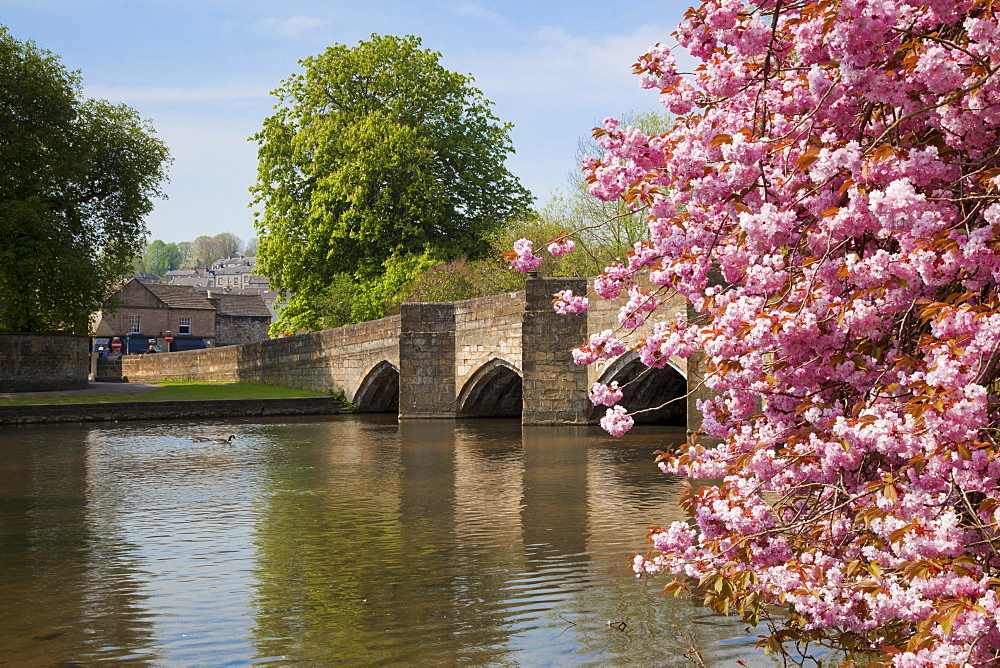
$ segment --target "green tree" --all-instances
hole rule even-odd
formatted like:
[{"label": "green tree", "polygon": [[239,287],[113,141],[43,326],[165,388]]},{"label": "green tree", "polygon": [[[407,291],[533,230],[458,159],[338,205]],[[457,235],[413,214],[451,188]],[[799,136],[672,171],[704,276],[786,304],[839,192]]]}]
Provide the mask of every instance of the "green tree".
[{"label": "green tree", "polygon": [[254,257],[257,255],[258,247],[258,241],[256,237],[254,237],[247,241],[243,248],[243,252],[246,257]]},{"label": "green tree", "polygon": [[244,243],[240,237],[230,232],[223,232],[212,237],[215,252],[219,256],[214,259],[222,259],[234,257],[238,255],[243,251]]},{"label": "green tree", "polygon": [[239,236],[229,232],[224,232],[211,237],[203,235],[197,237],[188,245],[189,258],[184,268],[201,269],[208,267],[214,262],[218,260],[235,256],[241,252],[244,245]]},{"label": "green tree", "polygon": [[162,278],[169,271],[179,268],[182,258],[181,252],[176,243],[166,243],[158,239],[152,242],[147,248],[143,260],[143,264],[146,272]]},{"label": "green tree", "polygon": [[59,330],[82,334],[89,333],[90,317],[113,293],[120,279],[129,273],[146,234],[143,218],[152,210],[152,197],[164,196],[160,188],[169,159],[166,146],[153,136],[153,129],[128,106],[82,98],[80,74],[67,71],[56,56],[31,43],[16,40],[0,25],[0,330],[30,332]]},{"label": "green tree", "polygon": [[259,144],[258,181],[252,189],[255,204],[262,206],[256,220],[261,268],[274,283],[293,293],[280,325],[288,330],[315,321],[310,315],[315,301],[338,275],[349,274],[361,282],[383,275],[390,259],[431,253],[441,261],[461,256],[476,258],[488,250],[490,233],[530,206],[531,196],[503,164],[513,149],[508,135],[511,125],[500,123],[470,77],[443,69],[439,53],[421,48],[420,38],[375,35],[353,47],[334,45],[321,54],[301,61],[303,72],[287,78],[273,94],[280,100],[255,139]]},{"label": "green tree", "polygon": [[178,263],[175,269],[192,269],[197,267],[193,260],[193,242],[185,241],[176,243],[179,256]]}]

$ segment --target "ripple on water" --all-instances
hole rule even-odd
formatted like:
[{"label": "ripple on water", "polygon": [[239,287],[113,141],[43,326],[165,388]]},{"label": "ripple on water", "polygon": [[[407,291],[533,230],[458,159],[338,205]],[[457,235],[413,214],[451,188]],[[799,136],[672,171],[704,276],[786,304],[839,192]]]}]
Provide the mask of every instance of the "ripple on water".
[{"label": "ripple on water", "polygon": [[[289,664],[298,663],[553,665],[678,665],[686,648],[669,629],[681,627],[713,665],[740,658],[760,659],[742,626],[680,601],[657,596],[660,585],[636,582],[627,563],[633,553],[645,550],[645,527],[679,517],[672,482],[653,468],[650,452],[672,436],[636,429],[637,439],[613,441],[588,428],[523,431],[514,421],[435,422],[398,426],[394,419],[349,418],[292,422],[175,423],[17,430],[17,439],[0,433],[0,523],[6,540],[0,544],[0,624],[7,636],[0,659],[13,665],[108,662],[161,665]],[[231,446],[190,442],[192,436],[223,437],[237,435]],[[628,622],[620,631],[606,625],[612,619]]]}]

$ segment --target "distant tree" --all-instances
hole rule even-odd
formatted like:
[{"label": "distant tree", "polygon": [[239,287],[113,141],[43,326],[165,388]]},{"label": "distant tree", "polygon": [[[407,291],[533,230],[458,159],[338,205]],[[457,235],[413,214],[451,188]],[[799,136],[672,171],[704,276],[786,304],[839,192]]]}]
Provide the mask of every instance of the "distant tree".
[{"label": "distant tree", "polygon": [[232,257],[239,254],[243,248],[243,241],[236,235],[228,232],[224,232],[211,237],[204,235],[196,237],[190,246],[192,258],[189,262],[193,268],[206,268],[217,260]]},{"label": "distant tree", "polygon": [[198,266],[194,263],[193,256],[193,247],[192,242],[179,242],[176,244],[180,258],[179,259],[177,269],[192,269]]},{"label": "distant tree", "polygon": [[132,262],[141,250],[146,231],[143,219],[152,210],[152,198],[163,196],[161,188],[169,158],[166,146],[153,136],[153,129],[129,107],[82,97],[80,74],[67,71],[56,56],[30,42],[19,42],[0,25],[0,330],[27,332],[59,330],[82,334],[89,333],[91,315],[112,295],[120,279],[133,271]]},{"label": "distant tree", "polygon": [[143,259],[144,271],[161,278],[169,271],[179,268],[182,256],[177,244],[173,243],[165,243],[157,238],[147,248]]},{"label": "distant tree", "polygon": [[190,244],[191,253],[190,260],[193,268],[205,269],[215,260],[212,238],[206,235],[202,235],[195,238]]},{"label": "distant tree", "polygon": [[[547,257],[537,271],[544,276],[596,276],[614,262],[623,259],[634,249],[634,242],[646,229],[646,211],[633,208],[622,200],[604,201],[594,197],[589,191],[589,183],[580,167],[588,155],[598,155],[602,149],[592,136],[579,141],[576,157],[577,168],[570,172],[567,191],[553,193],[545,204],[538,209],[536,218],[514,221],[498,239],[498,246],[504,250],[510,249],[515,240],[521,237],[531,239],[536,247],[541,247],[565,230],[573,230],[577,252],[559,257]],[[673,117],[670,113],[653,111],[640,114],[627,114],[622,117],[624,122],[650,136],[662,134],[671,128]]]},{"label": "distant tree", "polygon": [[233,233],[227,232],[216,235],[213,239],[218,257],[215,259],[222,259],[234,257],[242,253],[244,246],[242,239]]},{"label": "distant tree", "polygon": [[258,241],[257,237],[254,237],[249,240],[246,243],[243,250],[243,254],[247,257],[255,257],[258,252]]},{"label": "distant tree", "polygon": [[264,273],[293,294],[282,314],[282,326],[293,330],[318,321],[311,313],[318,299],[338,276],[349,273],[359,281],[369,281],[388,270],[387,260],[432,253],[441,261],[460,256],[477,257],[488,250],[490,233],[530,206],[530,195],[503,164],[513,150],[508,134],[511,125],[500,123],[470,77],[443,69],[439,53],[421,48],[420,38],[375,35],[354,47],[334,45],[321,54],[301,61],[304,71],[285,80],[274,93],[280,102],[254,139],[259,143],[258,181],[252,189],[255,204],[263,205],[255,223],[260,238],[259,259]]}]

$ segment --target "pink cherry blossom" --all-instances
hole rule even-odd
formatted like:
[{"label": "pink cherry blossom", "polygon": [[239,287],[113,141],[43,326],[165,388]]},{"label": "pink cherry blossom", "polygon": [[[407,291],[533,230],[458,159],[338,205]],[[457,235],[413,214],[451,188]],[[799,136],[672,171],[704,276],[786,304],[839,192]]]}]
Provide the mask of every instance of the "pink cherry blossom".
[{"label": "pink cherry blossom", "polygon": [[525,272],[534,271],[542,263],[543,259],[533,254],[533,243],[529,240],[523,238],[516,241],[513,246],[513,256],[510,260],[510,265],[512,269],[521,272]]},{"label": "pink cherry blossom", "polygon": [[[593,282],[596,296],[616,301],[621,331],[596,334],[571,353],[583,365],[634,350],[647,367],[664,367],[673,358],[705,353],[699,429],[686,444],[662,455],[657,465],[668,474],[704,479],[683,498],[693,520],[651,533],[651,553],[635,557],[632,569],[643,578],[665,573],[702,581],[708,606],[753,617],[773,605],[785,609],[769,621],[773,633],[807,633],[820,644],[836,645],[848,630],[860,651],[898,666],[1000,665],[1000,407],[1000,22],[996,8],[980,0],[818,0],[808,3],[776,3],[771,0],[707,0],[691,10],[676,33],[678,49],[658,44],[638,60],[634,71],[675,117],[670,133],[651,137],[609,118],[594,133],[603,153],[583,160],[590,193],[601,199],[640,202],[648,211],[648,234]],[[600,425],[620,436],[633,422],[614,390],[596,384],[589,393],[595,404],[611,406]],[[674,292],[687,299],[698,318],[667,321],[659,314]],[[678,72],[676,54],[681,47],[702,63],[691,75]]]},{"label": "pink cherry blossom", "polygon": [[555,312],[561,314],[578,313],[582,313],[586,311],[590,302],[587,297],[574,295],[571,290],[566,289],[558,292],[554,294],[553,305]]},{"label": "pink cherry blossom", "polygon": [[571,239],[565,237],[561,237],[550,243],[547,247],[548,252],[554,257],[560,257],[575,251],[575,242]]},{"label": "pink cherry blossom", "polygon": [[617,381],[613,381],[608,385],[595,382],[592,386],[589,392],[589,397],[591,401],[595,406],[600,405],[613,406],[623,399],[623,391],[619,386]]},{"label": "pink cherry blossom", "polygon": [[609,408],[605,416],[600,419],[600,426],[610,434],[616,436],[621,436],[628,432],[634,424],[633,419],[622,406],[617,405],[612,408]]}]

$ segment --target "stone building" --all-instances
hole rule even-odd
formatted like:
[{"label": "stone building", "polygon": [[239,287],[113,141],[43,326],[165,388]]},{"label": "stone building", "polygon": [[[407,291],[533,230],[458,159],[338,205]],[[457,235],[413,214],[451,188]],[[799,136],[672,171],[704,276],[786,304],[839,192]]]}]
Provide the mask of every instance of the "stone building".
[{"label": "stone building", "polygon": [[105,347],[114,336],[127,341],[128,352],[143,352],[151,345],[161,346],[163,350],[167,349],[164,336],[169,330],[175,338],[170,350],[183,350],[213,346],[216,338],[216,307],[193,286],[146,283],[133,279],[125,283],[112,300],[121,305],[117,310],[105,309],[95,314],[95,350]]},{"label": "stone building", "polygon": [[242,294],[208,291],[207,300],[216,308],[215,345],[220,346],[255,342],[268,339],[268,329],[271,322],[271,312],[259,294]]}]

